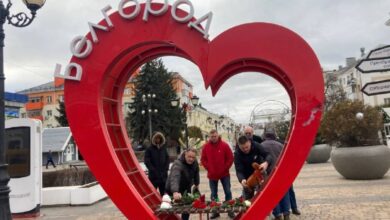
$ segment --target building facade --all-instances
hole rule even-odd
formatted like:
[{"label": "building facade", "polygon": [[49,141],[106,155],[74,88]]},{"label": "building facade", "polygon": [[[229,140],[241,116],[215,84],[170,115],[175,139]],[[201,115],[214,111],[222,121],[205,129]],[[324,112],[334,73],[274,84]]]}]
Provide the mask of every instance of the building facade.
[{"label": "building facade", "polygon": [[4,95],[5,100],[4,105],[5,103],[5,119],[19,118],[21,117],[20,110],[22,107],[23,109],[26,102],[27,104],[28,100],[28,96],[20,94],[14,93],[5,92],[5,97]]}]

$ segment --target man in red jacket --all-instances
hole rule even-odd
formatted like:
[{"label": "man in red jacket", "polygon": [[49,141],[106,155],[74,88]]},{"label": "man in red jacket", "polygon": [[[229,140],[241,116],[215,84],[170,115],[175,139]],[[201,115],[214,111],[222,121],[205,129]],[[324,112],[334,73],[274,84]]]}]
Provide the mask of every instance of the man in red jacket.
[{"label": "man in red jacket", "polygon": [[[232,165],[233,161],[233,154],[228,144],[222,140],[217,131],[214,129],[209,132],[209,140],[203,147],[201,157],[201,162],[204,167],[207,171],[207,176],[209,180],[209,184],[211,192],[211,200],[218,200],[218,182],[221,181],[224,190],[225,196],[225,201],[231,200],[232,198],[230,179],[230,175],[229,170]],[[213,219],[219,217],[219,213],[213,213],[210,218]],[[235,217],[233,212],[229,212],[228,215],[231,219]]]}]

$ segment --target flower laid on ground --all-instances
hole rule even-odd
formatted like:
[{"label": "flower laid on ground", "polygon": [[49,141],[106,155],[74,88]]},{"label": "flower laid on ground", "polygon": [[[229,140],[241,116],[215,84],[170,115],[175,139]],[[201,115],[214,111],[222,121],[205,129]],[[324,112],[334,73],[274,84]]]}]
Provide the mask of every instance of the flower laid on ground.
[{"label": "flower laid on ground", "polygon": [[194,208],[201,209],[205,209],[207,206],[205,200],[205,195],[201,195],[201,196],[193,201],[192,206]]},{"label": "flower laid on ground", "polygon": [[160,209],[168,209],[172,208],[172,204],[171,203],[172,201],[169,195],[164,195],[162,198],[162,202],[160,206]]}]

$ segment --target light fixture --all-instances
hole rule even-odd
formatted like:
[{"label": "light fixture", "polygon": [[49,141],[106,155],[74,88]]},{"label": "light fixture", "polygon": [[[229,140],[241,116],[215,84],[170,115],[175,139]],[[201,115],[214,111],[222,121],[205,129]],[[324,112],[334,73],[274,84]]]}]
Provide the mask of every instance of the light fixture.
[{"label": "light fixture", "polygon": [[24,3],[31,12],[34,13],[38,10],[44,5],[46,0],[23,0]]},{"label": "light fixture", "polygon": [[180,99],[174,99],[172,100],[171,101],[171,106],[173,107],[177,107],[179,104]]},{"label": "light fixture", "polygon": [[198,98],[195,94],[191,99],[191,101],[192,105],[196,107],[198,105],[199,101],[199,96]]}]

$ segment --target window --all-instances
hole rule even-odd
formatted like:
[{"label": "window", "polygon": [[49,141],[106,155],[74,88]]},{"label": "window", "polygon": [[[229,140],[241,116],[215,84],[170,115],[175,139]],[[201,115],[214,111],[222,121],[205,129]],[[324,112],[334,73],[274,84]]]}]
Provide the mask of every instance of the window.
[{"label": "window", "polygon": [[390,105],[390,98],[384,98],[384,104],[386,105]]},{"label": "window", "polygon": [[41,101],[40,97],[31,97],[30,100],[30,102],[34,103],[39,102]]},{"label": "window", "polygon": [[131,93],[131,89],[130,88],[126,88],[124,91],[125,96],[126,95],[130,95]]},{"label": "window", "polygon": [[46,99],[47,104],[48,103],[52,103],[52,96],[47,96]]},{"label": "window", "polygon": [[47,110],[47,116],[52,116],[52,110]]},{"label": "window", "polygon": [[59,95],[59,100],[60,102],[64,102],[64,96],[63,95]]},{"label": "window", "polygon": [[37,110],[39,111],[34,110],[36,111],[28,111],[27,113],[28,117],[34,117],[41,116],[41,111]]}]

